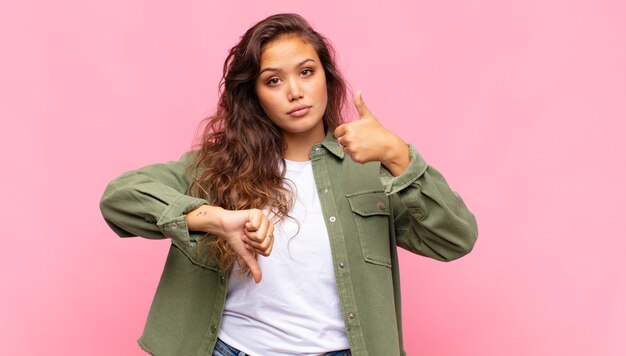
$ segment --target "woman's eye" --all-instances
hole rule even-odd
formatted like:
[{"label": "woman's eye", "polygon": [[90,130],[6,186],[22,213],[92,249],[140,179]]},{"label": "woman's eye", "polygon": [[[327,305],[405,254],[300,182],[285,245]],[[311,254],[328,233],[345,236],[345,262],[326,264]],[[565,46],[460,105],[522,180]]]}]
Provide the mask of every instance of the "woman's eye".
[{"label": "woman's eye", "polygon": [[269,78],[271,79],[267,80],[267,84],[272,85],[277,85],[279,83],[279,79],[277,78]]},{"label": "woman's eye", "polygon": [[305,76],[309,76],[313,74],[313,70],[309,69],[303,69],[301,72],[302,75]]}]

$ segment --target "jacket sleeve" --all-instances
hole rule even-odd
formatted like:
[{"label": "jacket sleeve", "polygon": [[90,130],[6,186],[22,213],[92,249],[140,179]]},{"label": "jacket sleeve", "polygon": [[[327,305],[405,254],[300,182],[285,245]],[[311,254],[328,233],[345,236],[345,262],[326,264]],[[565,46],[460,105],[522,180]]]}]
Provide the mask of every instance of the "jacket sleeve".
[{"label": "jacket sleeve", "polygon": [[161,164],[150,165],[134,171],[126,172],[108,184],[100,203],[100,208],[106,222],[115,233],[121,237],[139,236],[152,239],[170,238],[183,246],[192,246],[204,233],[189,233],[186,223],[185,214],[203,204],[209,204],[206,200],[187,195],[190,183],[189,175],[185,174],[194,152],[188,152],[182,156],[180,160]]},{"label": "jacket sleeve", "polygon": [[450,188],[445,179],[438,171],[428,165],[413,146],[409,144],[410,152],[410,164],[400,176],[395,177],[381,165],[381,180],[393,207],[397,245],[412,252],[439,260],[450,261],[463,256],[471,251],[476,241],[478,232],[475,217],[469,210],[459,195]]}]

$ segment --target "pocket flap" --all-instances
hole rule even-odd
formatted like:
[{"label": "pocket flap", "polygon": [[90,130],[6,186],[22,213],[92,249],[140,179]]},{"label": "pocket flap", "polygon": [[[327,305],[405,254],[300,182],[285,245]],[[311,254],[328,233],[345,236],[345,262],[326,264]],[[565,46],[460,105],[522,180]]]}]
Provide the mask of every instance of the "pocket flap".
[{"label": "pocket flap", "polygon": [[[210,254],[208,250],[208,245],[206,242],[201,244],[199,243],[192,246],[186,244],[182,244],[172,239],[172,242],[183,254],[187,256],[192,263],[198,266],[217,272],[219,272],[218,265],[217,261],[214,258],[210,257]],[[203,238],[213,238],[210,234]]]},{"label": "pocket flap", "polygon": [[352,211],[361,216],[386,215],[390,215],[389,202],[387,195],[382,191],[371,191],[367,192],[362,192],[346,195]]}]

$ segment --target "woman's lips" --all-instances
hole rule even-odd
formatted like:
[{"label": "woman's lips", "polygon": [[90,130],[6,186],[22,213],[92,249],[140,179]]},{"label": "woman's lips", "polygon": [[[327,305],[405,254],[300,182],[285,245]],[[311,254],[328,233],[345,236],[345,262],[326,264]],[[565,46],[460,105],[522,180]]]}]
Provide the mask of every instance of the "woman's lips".
[{"label": "woman's lips", "polygon": [[294,109],[287,113],[290,115],[290,116],[298,118],[304,116],[308,114],[311,108],[311,106],[302,106],[304,107],[299,107]]}]

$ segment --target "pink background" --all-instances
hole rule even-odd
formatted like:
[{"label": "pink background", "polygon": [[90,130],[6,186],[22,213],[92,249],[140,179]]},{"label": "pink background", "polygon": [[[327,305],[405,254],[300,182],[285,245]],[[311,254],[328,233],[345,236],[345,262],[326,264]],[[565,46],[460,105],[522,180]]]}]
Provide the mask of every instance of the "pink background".
[{"label": "pink background", "polygon": [[481,235],[473,254],[449,264],[401,254],[406,347],[409,355],[626,355],[626,124],[626,1],[490,0],[452,1],[321,1],[302,4],[292,1],[247,2],[239,1],[21,1],[0,2],[0,115],[3,129],[2,152],[0,282],[0,355],[143,355],[134,340],[140,335],[168,248],[168,242],[118,238],[105,226],[97,206],[106,182],[123,172],[149,163],[174,159],[191,146],[199,121],[214,110],[222,63],[228,50],[251,24],[272,13],[291,11],[300,13],[335,43],[343,72],[354,89],[362,88],[366,102],[382,123],[416,145],[430,163],[440,169],[477,215]]}]

